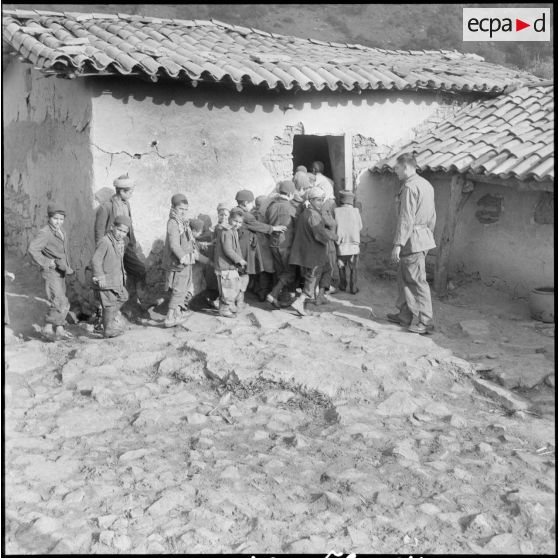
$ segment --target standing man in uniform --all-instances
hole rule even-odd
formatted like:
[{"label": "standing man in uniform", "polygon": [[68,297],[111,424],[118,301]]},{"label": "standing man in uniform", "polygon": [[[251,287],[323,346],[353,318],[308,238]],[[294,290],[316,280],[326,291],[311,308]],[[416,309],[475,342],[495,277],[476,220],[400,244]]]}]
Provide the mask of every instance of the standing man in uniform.
[{"label": "standing man in uniform", "polygon": [[416,173],[416,161],[413,153],[403,153],[396,160],[395,171],[402,185],[396,199],[397,223],[391,256],[392,263],[399,264],[398,273],[398,297],[396,305],[400,313],[387,315],[388,320],[407,327],[410,332],[423,334],[433,330],[433,315],[430,288],[426,280],[425,260],[428,251],[436,246],[433,235],[436,219],[434,199],[434,190],[431,184]]},{"label": "standing man in uniform", "polygon": [[[99,206],[96,213],[95,226],[95,244],[97,245],[103,236],[108,233],[111,229],[117,216],[126,216],[132,223],[131,211],[129,200],[133,193],[135,182],[127,175],[123,175],[114,180],[113,184],[116,190],[116,194],[109,200]],[[137,301],[139,291],[145,288],[146,269],[145,266],[138,257],[135,250],[136,241],[132,224],[125,241],[126,247],[124,254],[124,265],[129,281],[128,289],[131,295],[134,291],[136,296],[131,300]]]}]

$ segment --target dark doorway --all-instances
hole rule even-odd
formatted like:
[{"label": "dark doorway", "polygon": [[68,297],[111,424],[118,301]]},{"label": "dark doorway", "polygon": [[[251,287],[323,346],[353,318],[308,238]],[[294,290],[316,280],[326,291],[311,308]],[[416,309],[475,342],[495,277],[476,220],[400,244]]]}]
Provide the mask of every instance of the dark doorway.
[{"label": "dark doorway", "polygon": [[330,178],[334,181],[334,188],[336,192],[344,188],[345,176],[344,147],[344,136],[295,135],[293,138],[293,173],[298,165],[304,165],[310,173],[313,161],[321,161],[324,165],[324,175]]}]

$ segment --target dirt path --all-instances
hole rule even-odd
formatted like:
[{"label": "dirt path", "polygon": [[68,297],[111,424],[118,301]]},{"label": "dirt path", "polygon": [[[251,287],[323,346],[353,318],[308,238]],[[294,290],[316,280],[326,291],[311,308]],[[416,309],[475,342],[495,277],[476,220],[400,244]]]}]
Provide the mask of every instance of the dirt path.
[{"label": "dirt path", "polygon": [[[29,273],[9,300],[14,330],[30,340],[11,340],[6,349],[5,475],[6,553],[308,552],[437,553],[554,553],[555,544],[554,396],[549,384],[553,382],[553,328],[535,328],[522,301],[513,302],[479,286],[462,287],[450,303],[434,302],[439,329],[433,336],[416,336],[371,315],[371,305],[378,317],[393,309],[395,283],[373,276],[358,295],[332,295],[330,304],[302,319],[284,311],[266,311],[254,304],[236,322],[197,312],[183,327],[165,331],[158,323],[131,327],[123,337],[104,341],[74,325],[75,340],[47,344],[33,338],[32,321],[45,310],[29,295],[35,287]],[[494,398],[477,388],[487,378],[519,388]],[[530,362],[529,375],[514,372]]]}]

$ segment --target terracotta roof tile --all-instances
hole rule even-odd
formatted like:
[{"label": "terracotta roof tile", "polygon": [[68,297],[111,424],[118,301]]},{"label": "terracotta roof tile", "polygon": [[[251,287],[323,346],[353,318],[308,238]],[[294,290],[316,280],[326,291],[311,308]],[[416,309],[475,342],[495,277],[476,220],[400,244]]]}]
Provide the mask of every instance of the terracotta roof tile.
[{"label": "terracotta roof tile", "polygon": [[404,151],[416,151],[419,170],[469,172],[490,175],[501,178],[513,177],[522,180],[554,181],[554,123],[553,82],[542,82],[523,86],[497,98],[473,103],[464,107],[447,119],[440,123],[433,122],[433,127],[399,148],[392,156],[377,163],[371,170],[380,171],[393,169],[397,156]]},{"label": "terracotta roof tile", "polygon": [[[120,14],[87,14],[50,12],[30,10],[4,10],[3,15],[3,33],[5,42],[29,62],[45,72],[80,73],[93,71],[118,74],[140,73],[152,78],[161,77],[180,79],[186,74],[193,80],[225,81],[240,84],[249,79],[251,83],[268,88],[338,89],[353,90],[356,84],[360,89],[423,89],[501,93],[507,85],[527,82],[538,79],[528,74],[486,62],[479,57],[451,51],[396,51],[286,36],[217,21],[168,19]],[[69,46],[74,38],[88,38],[94,51],[75,50],[63,52],[60,47]],[[202,50],[212,54],[214,58],[199,56]],[[43,28],[43,33],[30,29],[35,26]],[[22,42],[30,37],[38,44]],[[274,57],[276,61],[266,64],[265,59]],[[282,57],[288,57],[288,64],[282,64]],[[150,61],[134,52],[151,57]]]}]

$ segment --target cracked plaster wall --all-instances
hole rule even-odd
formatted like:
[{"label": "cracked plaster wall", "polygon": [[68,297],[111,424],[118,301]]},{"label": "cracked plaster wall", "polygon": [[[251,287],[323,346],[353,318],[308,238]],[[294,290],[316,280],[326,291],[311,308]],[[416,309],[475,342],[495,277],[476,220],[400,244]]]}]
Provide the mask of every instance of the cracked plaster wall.
[{"label": "cracked plaster wall", "polygon": [[[226,88],[200,86],[194,90],[176,82],[151,84],[136,80],[100,78],[93,83],[93,114],[91,135],[95,189],[99,198],[109,194],[113,178],[126,171],[137,180],[137,187],[131,202],[139,242],[144,255],[156,263],[152,250],[158,251],[164,235],[171,196],[177,192],[185,192],[190,202],[191,215],[206,214],[215,222],[217,204],[222,201],[233,207],[236,190],[250,188],[256,196],[273,191],[277,177],[272,175],[266,162],[272,152],[276,138],[283,138],[287,127],[301,123],[306,134],[346,135],[350,146],[352,137],[357,134],[374,138],[377,145],[373,155],[380,157],[391,145],[412,134],[413,128],[433,114],[444,103],[437,94],[399,93],[378,91],[356,94],[327,92],[307,94],[236,91]],[[386,203],[383,194],[379,197],[368,177],[357,177],[357,196],[364,202],[363,215],[367,232],[376,232],[379,224],[367,222],[375,208]]]},{"label": "cracked plaster wall", "polygon": [[91,117],[90,96],[83,81],[70,81],[44,76],[36,71],[29,65],[13,60],[3,72],[3,122],[4,248],[14,253],[24,254],[33,235],[47,223],[46,209],[50,200],[58,200],[65,204],[67,211],[65,227],[69,234],[71,263],[78,273],[78,279],[84,282],[84,269],[92,256],[93,240],[90,233],[93,225],[92,160],[89,144],[89,125]]}]

